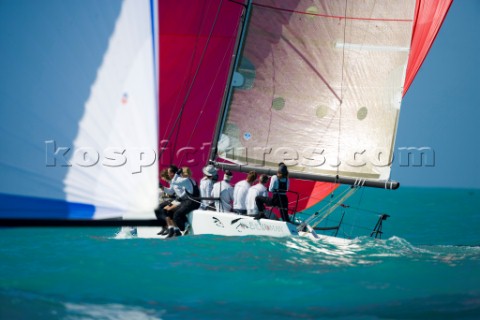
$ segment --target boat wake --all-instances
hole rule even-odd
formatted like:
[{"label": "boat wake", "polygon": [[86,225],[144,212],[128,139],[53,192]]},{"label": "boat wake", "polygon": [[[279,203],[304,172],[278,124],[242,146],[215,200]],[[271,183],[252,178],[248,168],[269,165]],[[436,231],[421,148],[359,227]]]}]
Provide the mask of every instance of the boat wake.
[{"label": "boat wake", "polygon": [[132,227],[122,227],[118,233],[112,238],[117,239],[132,239],[137,237],[136,230],[136,228]]},{"label": "boat wake", "polygon": [[[274,250],[286,251],[286,261],[292,264],[343,266],[372,265],[396,260],[421,261],[429,263],[440,263],[452,266],[465,262],[480,261],[480,246],[438,245],[414,245],[406,239],[396,236],[385,239],[375,239],[365,236],[352,239],[346,239],[330,237],[318,239],[313,239],[309,237],[285,237],[281,238],[248,236],[242,237],[229,237],[210,235],[197,235],[178,238],[180,242],[188,242],[189,246],[198,247],[214,243],[217,250],[227,250],[232,246],[249,246],[255,242],[259,252]],[[124,227],[111,238],[113,239],[137,239],[133,228]],[[162,247],[167,251],[171,249],[168,241],[162,241]],[[250,251],[248,248],[244,247],[245,250]]]},{"label": "boat wake", "polygon": [[350,242],[342,244],[327,243],[304,238],[294,238],[288,239],[285,243],[286,248],[292,253],[290,262],[297,263],[317,263],[341,266],[350,266],[376,264],[393,259],[404,259],[414,261],[419,261],[436,263],[440,262],[452,266],[454,266],[465,261],[480,261],[480,246],[434,245],[414,245],[405,239],[395,236],[391,237],[383,240],[366,237],[355,238]]}]

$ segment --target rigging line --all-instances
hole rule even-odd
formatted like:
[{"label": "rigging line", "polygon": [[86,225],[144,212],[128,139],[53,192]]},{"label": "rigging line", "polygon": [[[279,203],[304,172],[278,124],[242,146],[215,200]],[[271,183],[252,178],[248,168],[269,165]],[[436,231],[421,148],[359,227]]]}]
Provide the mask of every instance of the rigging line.
[{"label": "rigging line", "polygon": [[335,183],[331,183],[330,188],[330,192],[329,192],[332,198],[334,195],[334,191],[337,190],[338,186],[339,185]]},{"label": "rigging line", "polygon": [[[364,45],[365,45],[365,40],[369,31],[372,26],[375,26],[376,21],[380,21],[377,19],[369,18],[371,19],[360,19],[363,20],[368,21],[367,27],[364,31],[363,33],[363,37],[362,41],[358,42],[362,45],[361,46],[360,50],[362,50]],[[322,128],[322,134],[318,136],[324,136],[326,131],[327,132],[328,132],[333,124],[334,116],[332,116],[332,117],[326,126]],[[374,12],[375,12],[375,8],[377,4],[377,1],[375,0],[368,15],[370,17],[372,17]],[[348,64],[352,65],[357,65],[357,62],[360,58],[359,54],[354,56],[356,56],[353,61]],[[322,143],[319,138],[318,144]],[[379,20],[382,22],[386,22],[388,21]],[[358,19],[352,19],[355,20],[360,20]],[[390,19],[390,20],[395,21],[391,19]]]},{"label": "rigging line", "polygon": [[[159,153],[159,160],[163,153],[167,148],[168,144],[171,140],[172,135],[177,127],[177,125],[179,113],[173,122],[173,124],[171,127],[172,119],[171,117],[167,126],[168,129],[171,126],[170,132],[168,134],[168,138],[160,141],[166,141],[166,144],[164,145]],[[190,71],[189,73],[185,73],[183,83],[178,92],[176,96],[175,101],[173,104],[174,107],[177,106],[180,96],[183,91],[183,88],[187,86],[188,75],[192,73]],[[198,34],[197,36],[197,40],[195,43],[195,45],[190,58],[188,71],[192,69],[194,58],[196,54],[197,50],[198,40]],[[174,162],[173,161],[174,156],[171,152],[170,157],[170,163]],[[201,26],[205,19],[205,11],[204,14],[203,19],[199,26]],[[173,150],[176,147],[174,146]]]},{"label": "rigging line", "polygon": [[[272,92],[272,104],[275,98],[275,88],[276,90],[275,81],[275,70],[276,72],[275,63],[275,56],[273,48],[272,48],[271,52],[272,62],[272,68],[273,72],[272,77],[272,87],[273,85]],[[267,132],[265,145],[268,146],[268,144],[272,127],[273,113],[273,109],[271,104],[268,109],[269,109],[269,119],[268,130]]]},{"label": "rigging line", "polygon": [[328,205],[327,205],[317,212],[317,213],[311,220],[312,222],[317,220],[320,219],[320,220],[317,224],[321,222],[321,221],[340,207],[341,207],[341,205],[337,203],[332,203]]},{"label": "rigging line", "polygon": [[[320,191],[316,192],[318,193],[313,193],[309,195],[302,196],[302,197],[298,199],[299,202],[308,199],[316,197],[319,195],[320,195],[324,192]],[[324,197],[317,202],[316,202],[317,204],[323,201],[328,195]],[[331,189],[337,184],[332,183],[328,183],[331,185],[330,188]],[[296,202],[296,200],[293,200],[288,203],[290,204]],[[331,192],[328,193],[332,193],[332,190]]]},{"label": "rigging line", "polygon": [[338,195],[334,197],[336,198],[331,198],[331,200],[328,200],[326,203],[328,204],[326,205],[337,202],[337,198],[338,199],[340,198],[350,190],[350,188],[347,188],[345,189],[338,194]]},{"label": "rigging line", "polygon": [[230,106],[232,102],[233,92],[234,88],[233,87],[235,71],[239,66],[241,53],[244,48],[247,31],[247,25],[250,18],[252,0],[247,0],[246,4],[237,22],[242,26],[237,29],[237,34],[234,48],[234,52],[232,55],[232,62],[229,67],[227,82],[222,99],[217,121],[215,127],[215,132],[213,140],[213,146],[210,152],[209,158],[210,162],[214,161],[218,156],[219,143],[221,139],[224,130],[227,125],[227,118],[231,108]]},{"label": "rigging line", "polygon": [[343,222],[342,224],[344,224],[346,226],[352,226],[350,233],[351,234],[353,234],[353,226],[356,229],[361,229],[369,231],[373,230],[372,229],[371,227],[368,227],[360,225],[353,225],[347,222]]},{"label": "rigging line", "polygon": [[[324,193],[320,190],[315,193],[313,193],[313,190],[310,194],[306,195],[303,194],[295,191],[291,191],[294,192],[299,196],[298,200],[299,202],[310,198],[316,197]],[[327,196],[325,196],[317,202],[315,203],[319,203],[324,200]],[[296,202],[296,200],[293,200],[288,203],[290,204]],[[335,184],[331,183],[328,184],[331,185],[335,186]],[[332,188],[331,186],[328,187]],[[314,190],[314,188],[311,189]],[[295,178],[290,178],[293,179]]]},{"label": "rigging line", "polygon": [[[341,78],[340,95],[339,116],[339,129],[338,133],[337,156],[337,166],[336,170],[338,176],[339,175],[340,167],[340,142],[342,129],[341,125],[342,125],[342,116],[343,94],[344,77],[345,57],[345,45],[342,49],[342,57]],[[344,21],[343,40],[344,44],[346,41],[346,36],[347,20],[346,20],[348,4],[348,0],[345,0],[345,8],[344,15],[345,19]]]},{"label": "rigging line", "polygon": [[347,188],[338,195],[337,195],[335,199],[330,200],[327,200],[327,201],[322,209],[318,210],[317,213],[320,212],[326,208],[333,203],[336,203],[337,201],[338,200],[335,200],[340,198],[350,190]]},{"label": "rigging line", "polygon": [[[303,197],[298,199],[298,201],[299,202],[304,201],[308,199],[312,198],[312,196],[305,196]],[[291,200],[293,201],[289,201],[288,203],[289,207],[292,203],[293,204],[297,202],[297,200]],[[307,209],[309,208],[304,208],[303,210],[299,211],[297,209],[296,213],[298,213],[302,212]],[[317,202],[318,203],[319,203],[324,199],[322,199]]]},{"label": "rigging line", "polygon": [[[200,119],[204,113],[206,105],[207,105],[208,98],[213,90],[213,89],[215,82],[214,80],[211,85],[201,110],[200,111],[198,115],[194,126],[188,139],[187,144],[188,145],[189,145],[191,141],[200,122]],[[221,69],[220,67],[223,63],[225,60],[227,56],[227,50],[225,50],[224,55],[221,61],[222,62],[218,64],[219,66],[216,73],[215,79],[217,79]],[[182,162],[186,154],[184,153],[182,157],[179,162],[180,163]],[[236,28],[236,34],[238,31],[238,24]]]},{"label": "rigging line", "polygon": [[[189,93],[195,82],[196,75],[202,63],[203,59],[203,55],[205,52],[209,42],[210,37],[206,43],[203,51],[198,66],[197,64],[197,69],[191,81],[190,86],[187,91],[183,101],[180,109],[179,114],[178,122],[176,122],[176,135],[173,144],[172,149],[177,150],[178,137],[180,133],[181,123],[183,119],[183,111],[186,105],[188,99]],[[190,67],[192,67],[194,58],[196,56],[200,35],[199,31],[196,38],[194,54],[192,54],[192,61]],[[199,30],[202,30],[205,24],[207,15],[206,12],[208,12],[210,7],[208,7],[204,10],[204,14],[201,21]],[[215,25],[216,20],[215,20],[211,30],[210,35],[213,33],[213,29]],[[174,154],[172,151],[171,155],[173,156]],[[218,16],[218,10],[217,14]],[[219,9],[220,11],[220,6]]]},{"label": "rigging line", "polygon": [[[357,220],[358,216],[356,214],[354,217],[354,223],[351,224],[350,233],[353,234],[353,229],[357,224]],[[363,186],[362,179],[357,178],[355,184],[359,188],[361,188]],[[362,193],[359,200],[361,200],[362,197],[364,193],[364,189],[362,188]],[[347,226],[349,225],[347,224],[346,224]]]},{"label": "rigging line", "polygon": [[[371,23],[369,23],[368,22],[367,27],[363,32],[363,39],[359,42],[361,45],[360,50],[363,50],[365,44],[365,40],[367,36],[368,32],[369,33],[372,26],[376,26],[375,22]],[[360,55],[356,55],[356,59],[355,57],[354,60],[350,62],[350,65],[357,65],[357,61],[361,59]],[[375,10],[375,8],[377,4],[377,0],[375,0],[372,6],[372,8],[369,15],[371,17],[373,14]]]},{"label": "rigging line", "polygon": [[[312,215],[309,219],[312,221],[314,221],[320,218],[320,215],[324,215],[324,211],[325,212],[329,210],[334,206],[336,205],[338,207],[341,205],[337,204],[346,196],[349,191],[350,193],[350,189],[346,189],[339,195],[337,197],[335,200],[336,201],[330,201],[325,204],[322,208]],[[335,208],[332,212],[336,209],[338,208]]]},{"label": "rigging line", "polygon": [[[373,214],[377,216],[381,216],[383,214],[382,212],[366,209],[363,208],[350,205],[349,204],[349,208],[352,209],[366,213]],[[336,201],[331,200],[326,203],[325,207],[322,207],[322,209],[320,209],[316,212],[321,212],[326,207],[330,204],[333,204],[337,202],[338,201]],[[342,194],[338,195],[337,198],[341,197],[345,192],[342,192]],[[362,191],[364,191],[363,189]]]},{"label": "rigging line", "polygon": [[[158,158],[160,158],[164,150],[165,150],[169,143],[174,131],[178,126],[183,114],[183,111],[185,107],[190,94],[194,84],[195,84],[197,75],[198,75],[199,71],[204,59],[206,51],[208,47],[215,27],[219,16],[220,10],[222,8],[223,0],[221,0],[217,10],[216,15],[211,28],[206,42],[196,69],[192,80],[188,89],[181,107],[171,131],[170,132],[164,148],[159,152]],[[193,60],[193,54],[192,57]]]},{"label": "rigging line", "polygon": [[351,189],[346,189],[340,193],[335,199],[336,200],[331,200],[325,203],[323,207],[315,212],[315,213],[311,215],[311,220],[315,220],[315,216],[320,217],[318,216],[332,207],[332,206],[337,204],[350,190]]},{"label": "rigging line", "polygon": [[349,207],[358,211],[363,211],[361,212],[369,213],[377,215],[377,216],[382,215],[382,212],[366,209],[359,207],[353,206],[351,206]]},{"label": "rigging line", "polygon": [[325,14],[308,12],[295,10],[276,7],[264,4],[254,3],[253,5],[260,7],[281,11],[300,14],[305,15],[322,17],[326,18],[341,19],[352,20],[373,21],[396,22],[412,22],[412,19],[392,18],[377,18],[367,17],[369,18],[363,17],[347,17],[346,15],[342,16],[329,15]]},{"label": "rigging line", "polygon": [[365,190],[366,189],[362,188],[362,191],[359,198],[358,205],[359,207],[361,203],[363,201],[363,197],[365,192]]},{"label": "rigging line", "polygon": [[[362,189],[358,202],[358,204],[356,205],[360,206],[360,204],[363,200],[363,197],[365,192],[365,188],[362,188],[360,185],[360,189],[361,187]],[[350,233],[353,233],[354,224],[355,226],[357,221],[358,216],[356,215],[354,215],[354,219],[353,223],[354,222],[351,227]],[[350,208],[352,208],[351,205]]]},{"label": "rigging line", "polygon": [[[298,48],[283,35],[281,35],[281,40],[291,48],[293,52],[297,54],[301,59],[321,81],[328,89],[331,94],[341,103],[342,98],[337,93],[333,87],[329,84],[327,80],[320,72],[305,56]],[[266,143],[267,145],[269,140],[271,129],[272,116],[273,112],[271,107],[269,114],[270,114],[267,139]],[[272,65],[275,65],[274,49],[272,52]],[[272,97],[272,102],[275,97],[275,87],[274,85]],[[275,79],[275,74],[273,74],[271,78]],[[273,68],[273,72],[275,72],[276,68]],[[271,81],[275,84],[275,80]],[[261,4],[259,7],[263,7]],[[298,13],[297,11],[293,13]],[[256,5],[258,4],[253,4]]]},{"label": "rigging line", "polygon": [[320,220],[313,224],[311,226],[314,228],[319,224],[326,218],[336,210],[336,209],[341,206],[338,203],[343,202],[354,194],[357,190],[357,188],[350,188],[347,193],[340,199],[337,202],[337,204],[335,204],[324,214]]},{"label": "rigging line", "polygon": [[310,68],[325,85],[336,99],[341,103],[343,98],[336,93],[334,88],[329,84],[327,80],[315,67],[305,56],[295,45],[284,36],[282,34],[281,38],[305,63]]},{"label": "rigging line", "polygon": [[228,0],[229,2],[237,4],[242,6],[246,8],[248,6],[244,3],[243,3],[233,0]]}]

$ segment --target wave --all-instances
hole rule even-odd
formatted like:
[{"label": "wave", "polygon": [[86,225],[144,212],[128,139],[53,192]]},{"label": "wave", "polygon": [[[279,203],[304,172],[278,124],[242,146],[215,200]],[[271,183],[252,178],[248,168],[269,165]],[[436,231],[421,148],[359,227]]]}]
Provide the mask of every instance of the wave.
[{"label": "wave", "polygon": [[[281,257],[290,264],[296,265],[303,264],[310,265],[343,266],[369,265],[402,259],[408,261],[438,262],[453,266],[460,263],[480,260],[480,246],[439,245],[415,245],[401,237],[395,236],[385,239],[376,239],[366,236],[335,242],[298,237],[284,238],[257,237],[253,236],[241,237],[228,237],[209,235],[189,236],[166,241],[157,239],[148,239],[149,244],[157,243],[157,248],[161,247],[164,252],[179,252],[178,244],[182,244],[186,251],[192,249],[200,254],[195,256],[213,257],[217,254],[237,258],[235,254],[249,257],[253,259],[260,257],[269,257],[273,259]],[[136,239],[129,230],[122,229],[110,239]]]},{"label": "wave", "polygon": [[[85,302],[70,300],[65,301],[62,296],[22,290],[10,290],[0,289],[0,304],[2,307],[0,311],[0,315],[2,319],[17,319],[21,318],[44,319],[100,319],[111,320],[115,319],[124,320],[134,319],[143,320],[161,320],[167,312],[164,308],[156,305],[152,306],[126,304],[121,302],[114,302],[106,300],[102,303]],[[30,306],[27,308],[20,307],[26,305]]]},{"label": "wave", "polygon": [[285,247],[293,253],[289,261],[297,263],[318,263],[327,265],[346,266],[377,264],[389,260],[400,259],[413,261],[434,262],[439,262],[453,266],[461,262],[480,261],[480,247],[476,246],[440,245],[414,245],[404,238],[393,236],[387,239],[373,239],[369,237],[359,237],[354,239],[350,242],[341,245],[329,243],[302,238],[292,238],[284,241]]}]

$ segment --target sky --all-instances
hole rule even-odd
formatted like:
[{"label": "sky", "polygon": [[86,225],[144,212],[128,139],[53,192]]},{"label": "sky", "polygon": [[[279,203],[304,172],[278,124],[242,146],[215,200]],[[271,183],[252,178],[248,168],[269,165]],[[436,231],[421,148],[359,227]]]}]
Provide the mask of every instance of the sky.
[{"label": "sky", "polygon": [[[480,189],[480,36],[480,0],[454,0],[442,27],[428,55],[403,101],[396,140],[394,160],[390,179],[398,181],[404,186],[470,188]],[[404,148],[424,148],[426,157],[422,164],[406,161]]]},{"label": "sky", "polygon": [[[480,189],[480,145],[479,141],[480,133],[476,131],[480,124],[480,44],[480,0],[454,0],[442,27],[428,55],[403,101],[395,147],[395,158],[392,166],[391,179],[399,181],[402,186],[429,186]],[[1,51],[2,58],[8,53],[12,53],[12,57],[0,59],[1,68],[9,78],[0,88],[3,106],[14,96],[24,100],[34,98],[43,101],[51,101],[47,91],[42,91],[35,95],[12,95],[8,85],[17,83],[12,75],[18,75],[23,80],[23,87],[40,91],[40,87],[25,85],[26,78],[30,79],[32,83],[37,82],[37,75],[41,74],[46,82],[44,69],[52,65],[57,66],[56,72],[50,72],[51,76],[64,75],[65,66],[59,66],[59,60],[45,49],[62,54],[55,46],[44,46],[45,41],[38,41],[37,53],[29,57],[30,50],[16,50],[21,44],[17,41],[6,41],[12,27],[6,23],[18,16],[26,14],[28,19],[18,20],[22,28],[18,28],[22,33],[36,29],[26,27],[42,17],[36,10],[15,14],[10,10],[0,10],[0,25],[5,24],[1,35],[8,48],[14,49]],[[405,164],[405,154],[402,148],[425,148],[429,149],[428,160],[417,167],[413,162]],[[69,52],[74,52],[83,57],[95,55],[91,48],[75,42],[65,45]],[[19,52],[25,55],[21,69],[10,61],[20,61]],[[46,57],[56,64],[38,63],[37,60]],[[63,77],[58,77],[57,82],[51,82],[53,87],[59,82],[66,82]],[[22,105],[34,107],[35,103],[26,100]],[[84,77],[86,89],[91,82],[88,77]],[[81,48],[88,49],[88,54],[79,54]],[[1,5],[14,5],[15,1],[5,2]],[[42,2],[38,10],[47,10]],[[81,1],[81,7],[86,8],[86,1]],[[58,105],[63,107],[67,102],[60,101]],[[78,96],[78,100],[84,101],[86,97]],[[69,15],[67,19],[62,28],[68,25]],[[88,90],[76,90],[88,93]],[[98,36],[98,30],[93,30]],[[29,125],[22,122],[22,126]],[[3,108],[4,112],[9,109]]]}]

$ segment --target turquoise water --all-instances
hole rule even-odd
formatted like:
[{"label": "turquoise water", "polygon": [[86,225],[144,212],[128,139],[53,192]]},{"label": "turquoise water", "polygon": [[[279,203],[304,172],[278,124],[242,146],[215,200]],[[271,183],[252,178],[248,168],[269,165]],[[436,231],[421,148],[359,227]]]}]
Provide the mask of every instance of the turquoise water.
[{"label": "turquoise water", "polygon": [[[209,236],[190,236],[167,240],[129,239],[116,239],[117,228],[21,228],[0,230],[0,319],[427,319],[480,319],[480,190],[459,190],[402,188],[397,191],[368,190],[352,199],[351,206],[371,209],[392,215],[385,223],[383,239],[374,241],[366,235],[355,239],[353,245],[338,247],[303,239],[278,239],[254,237],[236,238]],[[368,222],[364,230],[369,234],[376,221],[368,213],[355,210],[351,217],[345,219],[343,234],[354,234],[353,223]]]}]

